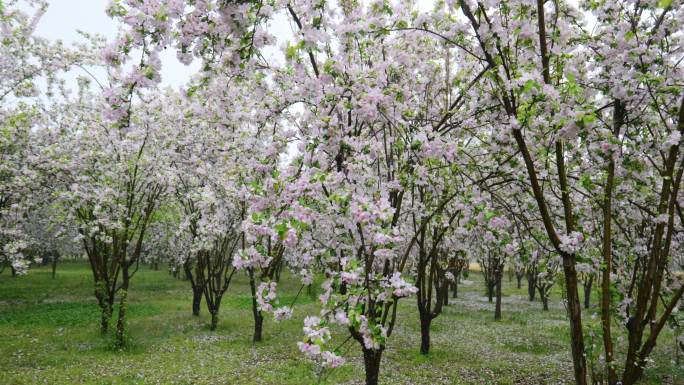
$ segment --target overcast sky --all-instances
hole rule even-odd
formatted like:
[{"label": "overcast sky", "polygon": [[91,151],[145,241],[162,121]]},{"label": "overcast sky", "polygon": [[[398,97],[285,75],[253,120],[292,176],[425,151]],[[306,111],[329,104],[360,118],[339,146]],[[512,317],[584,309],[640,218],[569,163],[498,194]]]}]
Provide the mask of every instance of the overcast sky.
[{"label": "overcast sky", "polygon": [[[50,0],[48,9],[38,25],[36,35],[55,40],[59,39],[68,45],[74,42],[85,40],[78,34],[78,30],[93,34],[98,33],[111,40],[117,35],[117,23],[105,14],[105,9],[109,1],[105,0]],[[164,85],[179,86],[185,83],[192,74],[197,71],[198,65],[185,66],[176,59],[175,51],[168,49],[162,53],[161,57],[163,65],[162,72],[162,81]],[[104,73],[95,73],[100,81],[104,81]]]}]

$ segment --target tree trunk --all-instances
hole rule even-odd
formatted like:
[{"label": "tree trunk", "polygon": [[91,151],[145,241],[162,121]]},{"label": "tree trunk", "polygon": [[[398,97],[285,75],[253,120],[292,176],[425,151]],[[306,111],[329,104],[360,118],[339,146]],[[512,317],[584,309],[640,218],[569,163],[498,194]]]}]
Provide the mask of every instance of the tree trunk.
[{"label": "tree trunk", "polygon": [[421,315],[421,324],[420,322],[421,330],[421,344],[420,353],[424,355],[429,354],[430,344],[430,328],[431,320],[429,315],[424,315],[426,316]]},{"label": "tree trunk", "polygon": [[453,294],[453,298],[458,298],[458,286],[459,280],[458,276],[455,276],[455,278],[452,284]]},{"label": "tree trunk", "polygon": [[113,311],[113,306],[105,300],[101,306],[101,319],[100,330],[101,334],[107,334],[108,331],[109,321],[111,318]]},{"label": "tree trunk", "polygon": [[491,303],[493,302],[494,292],[495,287],[495,283],[493,282],[488,282],[487,284],[487,288],[488,302]]},{"label": "tree trunk", "polygon": [[545,287],[541,286],[539,288],[539,292],[540,298],[542,302],[544,312],[549,310],[548,305],[548,295],[547,290]]},{"label": "tree trunk", "polygon": [[127,290],[122,290],[121,293],[118,312],[118,317],[116,329],[116,344],[117,348],[121,348],[125,346],[125,321],[127,302]]},{"label": "tree trunk", "polygon": [[573,360],[574,374],[576,385],[587,385],[587,374],[586,361],[584,356],[585,352],[581,316],[581,306],[578,293],[577,277],[574,256],[565,254],[563,258],[564,275],[567,294],[567,304],[570,321],[571,343],[571,349]]},{"label": "tree trunk", "polygon": [[585,309],[589,309],[590,305],[591,295],[591,291],[593,283],[593,277],[590,277],[588,281],[584,283],[583,287],[584,289],[584,307]]},{"label": "tree trunk", "polygon": [[627,368],[623,374],[621,385],[632,385],[636,384],[640,376],[640,374],[641,370],[639,369],[627,370]]},{"label": "tree trunk", "polygon": [[210,311],[211,317],[210,331],[215,331],[217,327],[219,317],[218,313],[218,309],[215,309],[215,308]]},{"label": "tree trunk", "polygon": [[[615,161],[613,157],[609,157],[602,208],[603,218],[602,253],[603,267],[601,277],[601,314],[602,334],[607,375],[608,384],[613,385],[617,383],[617,374],[615,368],[613,346],[613,342],[611,332],[611,288],[610,276],[612,269],[612,209],[613,189],[615,174]],[[617,139],[625,117],[625,107],[619,99],[616,99],[613,111],[613,138]]]},{"label": "tree trunk", "polygon": [[502,290],[501,292],[502,280],[503,272],[499,269],[496,273],[496,293],[495,316],[495,320],[500,320],[501,318],[501,304]]},{"label": "tree trunk", "polygon": [[378,383],[382,350],[370,350],[364,348],[363,350],[365,371],[366,377],[366,385],[377,385]]},{"label": "tree trunk", "polygon": [[260,310],[258,309],[256,289],[256,282],[255,282],[253,270],[250,268],[248,272],[250,280],[250,286],[252,297],[252,310],[254,321],[254,329],[253,342],[260,342],[262,339],[263,317]]},{"label": "tree trunk", "polygon": [[213,302],[212,300],[210,305],[207,300],[209,310],[211,315],[211,321],[210,330],[215,331],[217,327],[219,319],[219,315],[222,298],[223,293],[214,293]]},{"label": "tree trunk", "polygon": [[[196,272],[196,276],[193,276],[192,271],[191,264],[187,262],[183,264],[183,269],[185,273],[185,278],[190,281],[191,286],[193,293],[192,308],[192,312],[193,316],[199,316],[201,307],[201,303],[205,285],[204,280],[202,273],[198,267]],[[179,268],[174,271],[178,272]],[[207,305],[209,308],[209,304],[207,301]]]},{"label": "tree trunk", "polygon": [[535,274],[529,273],[527,274],[528,288],[528,293],[529,301],[533,301],[535,300],[536,292],[536,276],[533,275]]},{"label": "tree trunk", "polygon": [[[274,281],[277,283],[281,282],[280,281],[280,277],[283,263],[281,261],[276,267],[275,273],[274,276]],[[309,292],[308,292],[309,294],[311,293]]]},{"label": "tree trunk", "polygon": [[193,316],[199,316],[200,313],[202,296],[203,292],[202,292],[201,288],[193,288],[193,293],[192,312]]},{"label": "tree trunk", "polygon": [[52,263],[52,279],[54,279],[56,275],[57,261],[58,263],[58,256],[54,255],[53,254]]},{"label": "tree trunk", "polygon": [[517,289],[521,289],[521,284],[523,276],[522,274],[516,274],[517,284]]},{"label": "tree trunk", "polygon": [[111,318],[113,314],[114,300],[114,295],[110,292],[108,287],[106,283],[101,281],[95,283],[95,296],[98,301],[98,304],[101,310],[101,314],[100,331],[102,335],[107,334],[109,327],[109,323]]},{"label": "tree trunk", "polygon": [[115,343],[117,348],[123,348],[126,342],[125,339],[125,321],[127,306],[127,295],[129,287],[129,282],[130,278],[128,274],[128,270],[125,265],[122,270],[122,282],[119,306],[118,313],[118,317],[116,329],[116,339]]},{"label": "tree trunk", "polygon": [[263,316],[259,310],[255,316],[255,322],[254,331],[253,342],[258,342],[262,341],[263,320],[264,320]]}]

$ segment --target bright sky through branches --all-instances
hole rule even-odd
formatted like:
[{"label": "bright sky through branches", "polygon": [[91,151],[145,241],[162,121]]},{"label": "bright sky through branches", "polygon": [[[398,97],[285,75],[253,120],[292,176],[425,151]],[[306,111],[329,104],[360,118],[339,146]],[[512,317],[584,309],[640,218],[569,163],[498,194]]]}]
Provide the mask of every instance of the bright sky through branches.
[{"label": "bright sky through branches", "polygon": [[[81,31],[91,34],[101,34],[111,40],[117,33],[117,23],[104,13],[109,0],[55,0],[50,2],[47,11],[40,21],[37,28],[37,35],[54,40],[62,40],[65,44],[70,45],[75,42],[83,42],[84,38],[77,31]],[[176,53],[174,49],[167,49],[161,55],[162,65],[162,83],[175,87],[181,86],[200,68],[196,62],[189,66],[185,66],[176,59]],[[292,29],[285,15],[278,15],[270,24],[270,29],[281,44],[292,38]],[[280,60],[281,53],[276,50],[266,51],[266,56],[270,59]],[[418,4],[422,10],[427,11],[433,2],[429,0],[418,0]],[[104,73],[95,73],[99,81],[104,81],[106,77]]]}]

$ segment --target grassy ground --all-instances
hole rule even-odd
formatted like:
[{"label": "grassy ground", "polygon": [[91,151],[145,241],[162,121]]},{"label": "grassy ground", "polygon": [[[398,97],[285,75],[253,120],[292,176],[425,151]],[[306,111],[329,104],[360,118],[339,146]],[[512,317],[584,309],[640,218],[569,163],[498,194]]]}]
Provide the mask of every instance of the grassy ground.
[{"label": "grassy ground", "polygon": [[[33,268],[28,276],[12,279],[6,272],[0,276],[0,384],[313,384],[316,379],[314,368],[297,350],[296,343],[301,337],[302,317],[318,312],[314,296],[299,298],[293,319],[280,323],[268,319],[265,324],[264,342],[254,345],[251,341],[252,323],[248,282],[241,276],[229,290],[222,306],[218,331],[209,332],[206,308],[199,318],[191,317],[191,293],[187,282],[174,279],[165,272],[142,269],[133,279],[130,294],[130,348],[125,351],[111,350],[111,336],[101,336],[98,331],[99,312],[94,300],[90,272],[85,264],[62,264],[54,281],[47,268]],[[472,273],[470,285],[461,287],[461,298],[454,301],[433,323],[431,353],[428,357],[418,354],[419,330],[414,298],[402,300],[399,321],[383,359],[381,374],[381,384],[570,384],[572,375],[566,319],[558,291],[554,293],[550,311],[542,312],[540,302],[527,302],[524,288],[520,291],[505,279],[503,321],[493,321],[493,307],[483,296],[481,277]],[[644,384],[684,384],[684,367],[676,364],[673,336],[666,330],[653,356],[654,362],[647,370]],[[348,343],[347,364],[329,374],[327,384],[363,384],[363,368],[358,345]],[[285,276],[280,289],[285,302],[291,301],[299,287],[294,280]],[[585,316],[589,320],[594,310],[588,310]],[[347,336],[338,332],[338,340]]]}]

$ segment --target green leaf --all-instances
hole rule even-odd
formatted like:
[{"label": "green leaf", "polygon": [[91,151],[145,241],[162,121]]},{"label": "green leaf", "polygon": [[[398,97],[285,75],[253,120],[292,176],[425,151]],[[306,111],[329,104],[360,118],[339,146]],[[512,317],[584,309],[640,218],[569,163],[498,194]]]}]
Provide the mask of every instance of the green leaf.
[{"label": "green leaf", "polygon": [[332,60],[328,60],[324,63],[323,68],[324,73],[328,74],[332,74],[333,72],[333,62]]},{"label": "green leaf", "polygon": [[665,8],[669,7],[672,3],[672,0],[660,0],[658,3],[658,7],[661,8]]},{"label": "green leaf", "polygon": [[286,59],[289,60],[293,60],[297,57],[298,51],[298,47],[294,45],[289,45],[289,42],[288,45],[286,49]]},{"label": "green leaf", "polygon": [[593,181],[591,179],[590,175],[586,174],[582,174],[580,177],[580,182],[583,187],[588,190],[589,190],[593,189],[594,185]]},{"label": "green leaf", "polygon": [[286,223],[280,223],[275,226],[279,237],[279,239],[283,240],[285,237],[286,232],[287,234],[288,228],[288,227]]}]

